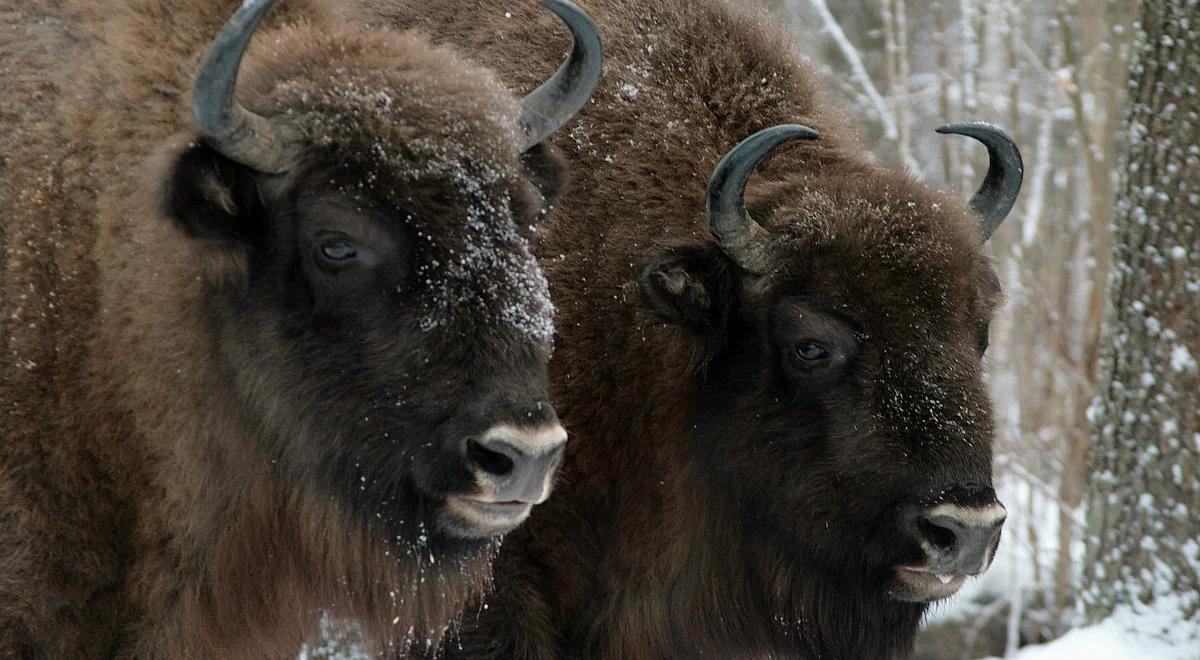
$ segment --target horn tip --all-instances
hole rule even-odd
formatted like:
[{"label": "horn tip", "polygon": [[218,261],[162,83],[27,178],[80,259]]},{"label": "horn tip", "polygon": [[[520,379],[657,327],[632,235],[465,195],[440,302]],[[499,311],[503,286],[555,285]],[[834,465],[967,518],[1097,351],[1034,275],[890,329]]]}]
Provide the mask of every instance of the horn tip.
[{"label": "horn tip", "polygon": [[815,140],[819,140],[820,136],[819,132],[807,126],[799,124],[787,124],[779,127],[787,132],[790,137],[794,139]]},{"label": "horn tip", "polygon": [[950,134],[964,135],[970,137],[981,134],[986,134],[990,136],[999,137],[1011,143],[1015,143],[1011,136],[1003,129],[991,123],[980,121],[970,121],[968,122],[954,122],[941,124],[935,128],[935,132],[945,135]]},{"label": "horn tip", "polygon": [[603,58],[603,40],[595,23],[585,11],[569,0],[539,0],[540,4],[559,18],[571,33],[573,41],[572,52],[554,75],[522,100],[520,121],[525,135],[525,151],[552,134],[573,117],[585,106],[596,86],[601,75]]}]

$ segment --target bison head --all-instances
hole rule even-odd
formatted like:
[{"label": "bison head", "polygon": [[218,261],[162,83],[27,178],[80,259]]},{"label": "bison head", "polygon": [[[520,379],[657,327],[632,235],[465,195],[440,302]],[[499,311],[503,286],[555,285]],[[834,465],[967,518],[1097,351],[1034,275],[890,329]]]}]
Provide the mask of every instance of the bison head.
[{"label": "bison head", "polygon": [[1022,177],[1019,153],[1006,135],[982,124],[959,124],[941,130],[973,136],[988,145],[993,165],[969,212],[958,202],[899,175],[868,165],[786,175],[760,189],[747,206],[743,191],[757,164],[782,142],[818,137],[804,126],[782,126],[760,132],[733,149],[717,167],[709,187],[708,213],[715,244],[678,245],[646,263],[639,281],[644,301],[662,319],[691,329],[704,345],[691,442],[703,475],[734,507],[758,546],[765,547],[778,571],[825,578],[843,594],[874,594],[885,601],[928,602],[954,594],[965,578],[988,569],[1006,513],[993,492],[991,471],[993,422],[982,376],[990,316],[999,298],[999,283],[981,245],[1012,206]]},{"label": "bison head", "polygon": [[562,182],[562,159],[542,140],[581,108],[599,75],[599,39],[587,16],[564,0],[544,0],[575,34],[576,48],[558,74],[519,102],[486,71],[414,35],[299,25],[277,29],[256,44],[238,84],[240,62],[271,0],[247,0],[219,36],[201,67],[192,95],[197,135],[172,157],[162,196],[164,211],[199,247],[207,262],[198,311],[211,335],[214,361],[223,372],[255,446],[225,449],[253,456],[286,485],[343,503],[394,541],[442,550],[473,547],[518,525],[548,494],[566,437],[547,398],[546,371],[553,331],[547,283],[530,250],[529,237]]}]

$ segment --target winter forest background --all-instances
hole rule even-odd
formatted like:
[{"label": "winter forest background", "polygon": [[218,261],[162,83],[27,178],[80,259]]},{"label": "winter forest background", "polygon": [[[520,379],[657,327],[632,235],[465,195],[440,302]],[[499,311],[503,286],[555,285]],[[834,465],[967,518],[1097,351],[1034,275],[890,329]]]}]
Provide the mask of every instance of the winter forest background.
[{"label": "winter forest background", "polygon": [[1026,165],[1025,188],[1012,215],[989,242],[1009,299],[992,326],[989,371],[997,418],[996,486],[1010,513],[996,563],[988,574],[935,613],[917,651],[920,658],[970,658],[1014,654],[1019,646],[1053,640],[1091,621],[1104,625],[1075,633],[1050,649],[1028,650],[1021,657],[1057,657],[1200,658],[1198,575],[1200,571],[1200,426],[1196,357],[1200,300],[1200,155],[1196,87],[1200,82],[1197,2],[1139,2],[1127,0],[765,0],[773,14],[793,26],[801,49],[826,69],[836,101],[855,108],[874,154],[932,184],[970,192],[985,173],[986,157],[971,141],[939,137],[932,129],[944,121],[985,120],[1008,129],[1022,148]]}]

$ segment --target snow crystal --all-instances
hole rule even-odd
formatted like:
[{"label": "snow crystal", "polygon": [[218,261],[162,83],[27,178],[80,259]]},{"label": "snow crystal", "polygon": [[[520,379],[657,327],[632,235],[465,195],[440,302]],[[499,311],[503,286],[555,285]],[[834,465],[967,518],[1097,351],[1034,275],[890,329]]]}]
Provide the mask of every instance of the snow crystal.
[{"label": "snow crystal", "polygon": [[372,657],[362,643],[362,631],[355,625],[346,621],[335,621],[323,612],[321,620],[319,640],[301,647],[296,660],[365,660]]},{"label": "snow crystal", "polygon": [[1195,358],[1191,354],[1187,347],[1178,344],[1173,347],[1170,358],[1170,365],[1172,370],[1177,373],[1183,373],[1197,370],[1198,366]]}]

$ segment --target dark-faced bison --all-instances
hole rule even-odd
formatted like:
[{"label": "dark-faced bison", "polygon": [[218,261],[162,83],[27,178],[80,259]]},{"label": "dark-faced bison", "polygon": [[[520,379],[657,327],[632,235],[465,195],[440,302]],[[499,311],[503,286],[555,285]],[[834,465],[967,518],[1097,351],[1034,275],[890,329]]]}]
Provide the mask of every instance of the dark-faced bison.
[{"label": "dark-faced bison", "polygon": [[[506,541],[496,567],[496,591],[446,646],[452,658],[892,658],[907,651],[929,603],[948,596],[990,564],[1004,516],[991,485],[992,416],[980,365],[1000,287],[982,244],[1014,202],[1021,178],[1019,154],[1002,132],[978,124],[946,127],[986,143],[993,165],[970,209],[958,200],[875,163],[854,139],[849,116],[819,100],[819,81],[782,32],[753,9],[718,0],[588,0],[582,3],[605,35],[606,69],[596,93],[571,130],[554,139],[571,160],[575,177],[537,246],[557,301],[559,341],[551,367],[552,398],[573,436],[556,498]],[[564,44],[537,40],[550,21],[514,3],[456,2],[431,10],[416,0],[361,0],[364,20],[424,29],[485,60],[514,88],[530,88]]]},{"label": "dark-faced bison", "polygon": [[4,237],[0,302],[0,657],[293,658],[323,612],[360,621],[374,643],[436,645],[461,608],[486,582],[497,536],[516,527],[547,494],[566,437],[547,398],[546,374],[553,330],[546,280],[527,242],[562,180],[561,156],[542,141],[583,106],[599,73],[599,37],[585,15],[565,0],[542,0],[575,35],[573,54],[545,85],[519,101],[484,68],[415,34],[360,30],[343,21],[340,2],[293,0],[284,4],[243,54],[272,0],[80,0],[37,8],[55,16],[63,51],[11,48],[0,93],[57,109],[53,120],[5,127]]}]

